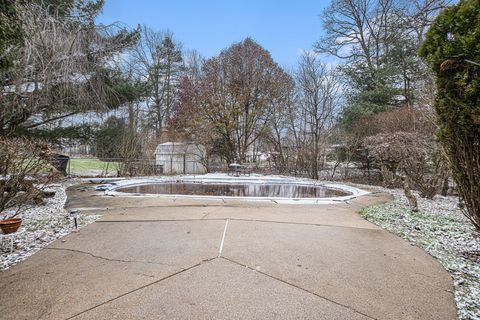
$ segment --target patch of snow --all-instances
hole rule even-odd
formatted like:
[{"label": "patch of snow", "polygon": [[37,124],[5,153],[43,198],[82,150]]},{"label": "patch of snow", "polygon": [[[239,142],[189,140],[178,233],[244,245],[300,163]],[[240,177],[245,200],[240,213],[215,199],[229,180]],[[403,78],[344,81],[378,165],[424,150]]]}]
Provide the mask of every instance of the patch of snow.
[{"label": "patch of snow", "polygon": [[394,201],[386,204],[373,206],[363,209],[361,214],[368,220],[422,248],[438,260],[451,275],[454,281],[455,291],[455,300],[460,320],[480,320],[480,236],[458,206],[458,197],[448,196],[450,197],[436,196],[432,200],[421,198],[416,194],[419,208],[419,212],[412,212],[408,206],[408,202],[401,189],[394,190],[377,187],[379,191],[391,193],[394,197]]},{"label": "patch of snow", "polygon": [[[74,224],[67,211],[64,207],[67,197],[65,192],[66,188],[75,183],[72,181],[57,185],[52,185],[49,189],[56,192],[52,198],[46,199],[45,205],[41,206],[36,206],[23,212],[21,216],[23,220],[22,226],[25,230],[24,234],[15,238],[12,254],[10,248],[9,244],[5,244],[0,252],[1,256],[0,270],[3,271],[27,258],[48,245],[52,242],[76,230]],[[79,228],[95,221],[99,216],[89,215],[91,216],[80,215],[78,220]]]}]

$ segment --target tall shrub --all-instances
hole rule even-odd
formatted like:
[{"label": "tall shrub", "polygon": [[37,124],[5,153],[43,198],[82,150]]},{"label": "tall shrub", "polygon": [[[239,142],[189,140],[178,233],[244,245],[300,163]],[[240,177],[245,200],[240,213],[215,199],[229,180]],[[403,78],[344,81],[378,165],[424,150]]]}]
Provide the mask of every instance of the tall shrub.
[{"label": "tall shrub", "polygon": [[433,69],[437,77],[436,83],[437,91],[435,106],[438,118],[439,131],[438,136],[444,147],[449,158],[454,178],[458,186],[458,190],[465,206],[465,213],[480,232],[480,13],[480,0],[461,0],[459,3],[444,10],[436,19],[427,34],[426,39],[420,51],[420,55],[426,59]]},{"label": "tall shrub", "polygon": [[[29,140],[25,138],[10,138],[0,137],[0,217],[7,216],[12,217],[23,211],[32,205],[42,203],[45,192],[49,185],[59,177],[58,174],[51,164],[52,154],[47,145],[38,141]],[[14,211],[8,214],[7,211]]]}]

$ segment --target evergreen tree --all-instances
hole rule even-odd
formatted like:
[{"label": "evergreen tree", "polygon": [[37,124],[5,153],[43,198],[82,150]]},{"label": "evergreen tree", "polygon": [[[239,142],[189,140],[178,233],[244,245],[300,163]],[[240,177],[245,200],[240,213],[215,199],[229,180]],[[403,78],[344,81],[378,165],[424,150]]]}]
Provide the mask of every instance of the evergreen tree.
[{"label": "evergreen tree", "polygon": [[480,0],[462,0],[457,4],[444,10],[437,18],[428,32],[425,42],[421,48],[420,55],[426,58],[436,75],[437,95],[435,106],[437,114],[439,128],[438,137],[443,144],[449,158],[453,174],[466,209],[467,216],[480,232],[480,13]]},{"label": "evergreen tree", "polygon": [[124,120],[113,116],[107,119],[103,124],[96,134],[96,156],[101,159],[107,160],[118,159],[123,157],[122,152],[123,142],[124,136],[126,132],[126,125]]},{"label": "evergreen tree", "polygon": [[0,135],[19,135],[26,131],[82,112],[105,110],[107,106],[116,107],[121,101],[114,87],[115,81],[115,72],[111,66],[114,59],[123,50],[136,41],[137,33],[122,29],[113,30],[95,25],[94,21],[101,9],[104,1],[73,0],[63,1],[15,1],[12,9],[17,19],[20,37],[16,36],[17,41],[2,43],[2,52],[8,52],[13,58],[7,72],[0,73]]},{"label": "evergreen tree", "polygon": [[16,45],[20,44],[22,37],[20,27],[18,21],[17,15],[16,8],[13,1],[9,0],[0,0],[0,72],[6,71],[12,64],[12,52],[11,48]]}]

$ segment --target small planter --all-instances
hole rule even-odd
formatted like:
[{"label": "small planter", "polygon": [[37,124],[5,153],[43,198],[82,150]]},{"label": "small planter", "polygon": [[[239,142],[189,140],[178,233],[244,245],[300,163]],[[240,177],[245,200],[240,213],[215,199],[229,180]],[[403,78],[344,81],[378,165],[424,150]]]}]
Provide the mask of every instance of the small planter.
[{"label": "small planter", "polygon": [[8,219],[0,220],[0,227],[4,234],[8,234],[16,232],[20,227],[22,222],[22,219],[20,218],[10,218]]}]

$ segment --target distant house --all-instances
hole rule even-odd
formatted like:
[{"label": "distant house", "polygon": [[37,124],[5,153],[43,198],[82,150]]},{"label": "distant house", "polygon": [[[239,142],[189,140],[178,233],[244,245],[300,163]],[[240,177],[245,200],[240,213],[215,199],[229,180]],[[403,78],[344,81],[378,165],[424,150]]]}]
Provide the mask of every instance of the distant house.
[{"label": "distant house", "polygon": [[167,142],[158,145],[155,151],[156,165],[162,166],[164,174],[201,174],[206,173],[206,168],[203,162],[206,156],[206,150],[204,146],[199,144],[174,142]]}]

